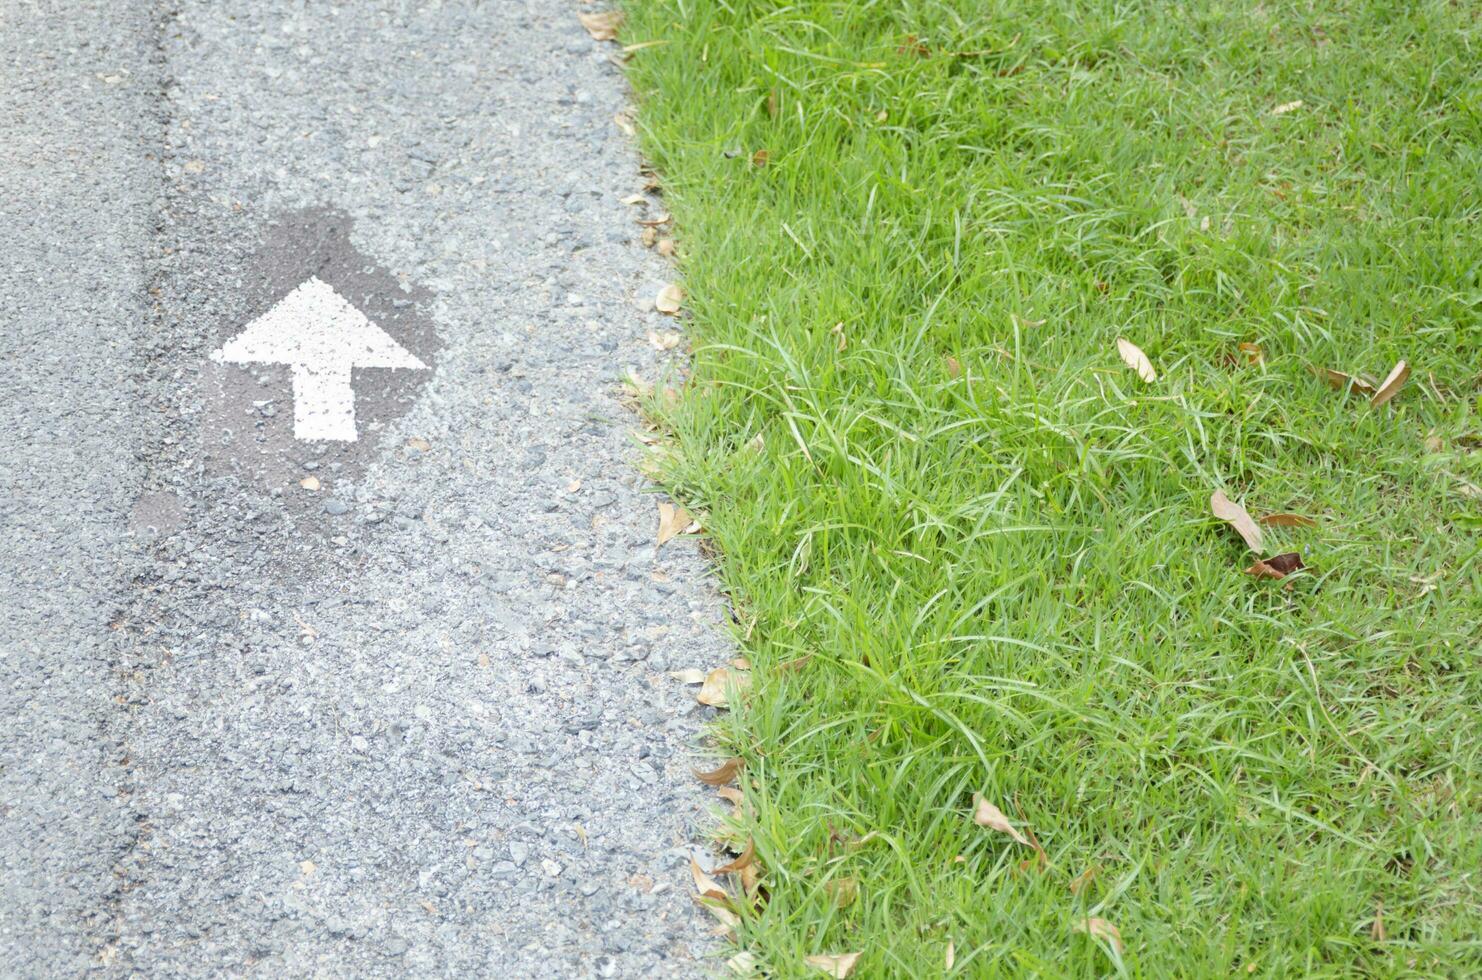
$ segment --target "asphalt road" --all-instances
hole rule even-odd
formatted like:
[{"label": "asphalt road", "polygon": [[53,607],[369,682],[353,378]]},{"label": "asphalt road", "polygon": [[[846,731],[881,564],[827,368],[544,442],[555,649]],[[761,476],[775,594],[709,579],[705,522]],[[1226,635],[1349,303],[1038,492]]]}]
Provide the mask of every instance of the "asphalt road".
[{"label": "asphalt road", "polygon": [[[588,39],[564,0],[344,3],[93,0],[0,0],[0,335],[8,375],[0,383],[0,670],[0,971],[6,974],[688,976],[708,971],[709,927],[689,897],[687,861],[708,822],[702,790],[689,775],[705,710],[667,672],[725,661],[724,608],[692,542],[655,547],[656,505],[633,466],[635,420],[617,401],[616,381],[630,364],[651,375],[662,369],[646,331],[674,328],[649,302],[670,272],[637,242],[638,160],[612,121],[626,94],[610,48]],[[423,367],[355,368],[354,442],[295,437],[296,368],[222,359],[223,346],[311,277],[327,284]]]}]

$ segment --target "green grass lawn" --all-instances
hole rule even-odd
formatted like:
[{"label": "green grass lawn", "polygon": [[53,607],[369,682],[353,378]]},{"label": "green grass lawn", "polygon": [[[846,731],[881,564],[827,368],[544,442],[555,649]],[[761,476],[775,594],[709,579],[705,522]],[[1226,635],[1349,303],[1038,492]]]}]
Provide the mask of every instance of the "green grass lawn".
[{"label": "green grass lawn", "polygon": [[[802,976],[809,954],[862,952],[855,976],[941,976],[950,946],[963,976],[1475,975],[1482,970],[1482,218],[1482,4],[1343,0],[1161,4],[1078,0],[630,0],[623,43],[662,42],[631,52],[641,137],[674,215],[695,363],[680,400],[652,404],[672,432],[659,457],[666,486],[706,519],[755,682],[745,705],[723,717],[716,736],[747,763],[743,781],[766,898],[736,931],[763,973]],[[1218,488],[1252,512],[1309,514],[1316,527],[1267,527],[1265,552],[1300,551],[1309,569],[1281,583],[1243,574],[1254,557],[1208,506]],[[1414,374],[1388,407],[1327,387],[1315,367],[1382,377],[1403,357]],[[1045,856],[971,820],[977,792],[1035,834]],[[1159,376],[1146,384],[1117,357],[1119,336],[1146,350]],[[1126,948],[1074,931],[1090,915],[1115,924]]]}]

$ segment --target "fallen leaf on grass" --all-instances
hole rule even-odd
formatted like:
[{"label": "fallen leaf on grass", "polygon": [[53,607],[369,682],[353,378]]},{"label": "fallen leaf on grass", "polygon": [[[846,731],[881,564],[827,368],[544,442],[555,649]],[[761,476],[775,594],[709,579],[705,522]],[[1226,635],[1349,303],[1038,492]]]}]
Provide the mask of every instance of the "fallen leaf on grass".
[{"label": "fallen leaf on grass", "polygon": [[1259,517],[1259,523],[1266,526],[1293,527],[1314,527],[1318,522],[1314,519],[1303,515],[1292,513],[1274,513]]},{"label": "fallen leaf on grass", "polygon": [[1008,835],[1018,843],[1029,845],[1029,840],[1013,826],[1004,813],[980,794],[975,793],[973,797],[974,809],[973,819],[976,824]]},{"label": "fallen leaf on grass", "polygon": [[1374,395],[1375,389],[1373,383],[1364,378],[1327,368],[1314,369],[1326,382],[1329,386],[1337,390],[1346,390],[1351,389],[1365,395]]},{"label": "fallen leaf on grass", "polygon": [[1156,372],[1151,362],[1142,350],[1134,344],[1123,338],[1118,338],[1116,344],[1119,355],[1125,364],[1137,373],[1140,379],[1146,383],[1151,383],[1156,380]]},{"label": "fallen leaf on grass", "polygon": [[1377,901],[1375,915],[1370,928],[1370,935],[1373,940],[1381,943],[1386,941],[1386,933],[1383,916],[1384,909],[1382,900]]},{"label": "fallen leaf on grass", "polygon": [[1293,552],[1280,554],[1269,558],[1258,560],[1245,570],[1246,574],[1250,574],[1259,579],[1268,578],[1278,580],[1283,579],[1294,572],[1305,567],[1299,553]]},{"label": "fallen leaf on grass", "polygon": [[1094,864],[1089,866],[1080,874],[1072,880],[1069,887],[1073,895],[1079,896],[1082,891],[1094,881],[1099,871],[1099,866]]},{"label": "fallen leaf on grass", "polygon": [[658,240],[658,233],[656,228],[646,226],[640,234],[640,240],[642,245],[647,248],[653,248]]},{"label": "fallen leaf on grass", "polygon": [[626,112],[618,112],[613,116],[613,121],[624,135],[630,137],[636,136],[636,129],[632,117]]},{"label": "fallen leaf on grass", "polygon": [[1304,104],[1302,100],[1294,100],[1294,101],[1282,104],[1275,107],[1271,110],[1271,114],[1275,116],[1283,115],[1301,108]]},{"label": "fallen leaf on grass", "polygon": [[960,376],[962,371],[960,363],[955,357],[949,356],[945,360],[945,364],[947,373],[950,378],[955,379]]},{"label": "fallen leaf on grass", "polygon": [[763,168],[769,163],[769,152],[765,149],[759,149],[752,155],[751,162],[754,168]]},{"label": "fallen leaf on grass", "polygon": [[852,876],[847,876],[826,882],[825,889],[835,906],[840,909],[847,908],[855,902],[858,896],[859,888],[859,878]]},{"label": "fallen leaf on grass", "polygon": [[[744,766],[744,760],[739,757],[733,757],[726,760],[716,769],[709,771],[694,770],[695,777],[707,785],[714,786],[722,786],[733,781]],[[703,676],[699,682],[703,683]]]},{"label": "fallen leaf on grass", "polygon": [[1247,342],[1242,342],[1238,344],[1238,348],[1246,357],[1247,363],[1253,365],[1260,365],[1264,363],[1264,353],[1262,347],[1258,344]]},{"label": "fallen leaf on grass", "polygon": [[578,15],[583,26],[594,40],[601,41],[608,41],[616,39],[618,30],[624,19],[622,11],[606,11],[594,13],[584,13]]},{"label": "fallen leaf on grass", "polygon": [[806,654],[806,655],[784,662],[778,665],[776,669],[777,673],[791,673],[802,669],[812,658],[813,654]]},{"label": "fallen leaf on grass", "polygon": [[739,856],[731,861],[714,869],[713,875],[739,873],[754,862],[755,855],[754,842],[749,838],[745,847]]},{"label": "fallen leaf on grass", "polygon": [[671,283],[663,287],[655,298],[654,305],[659,312],[670,315],[676,315],[680,312],[684,295],[682,288],[676,284]]},{"label": "fallen leaf on grass", "polygon": [[955,964],[955,942],[949,941],[946,948],[944,959],[944,969],[949,972],[952,970]]},{"label": "fallen leaf on grass", "polygon": [[1097,917],[1088,917],[1073,924],[1073,930],[1107,941],[1119,954],[1123,951],[1124,945],[1118,929],[1114,924],[1105,919]]},{"label": "fallen leaf on grass", "polygon": [[859,957],[863,954],[857,952],[842,954],[822,954],[805,957],[805,963],[809,966],[819,970],[836,980],[844,980],[852,975]]},{"label": "fallen leaf on grass", "polygon": [[672,220],[672,216],[668,212],[664,212],[652,218],[642,219],[637,220],[636,223],[645,227],[657,227],[667,224]]},{"label": "fallen leaf on grass", "polygon": [[1210,506],[1214,516],[1230,524],[1241,536],[1250,549],[1258,553],[1262,550],[1263,537],[1259,527],[1244,508],[1229,499],[1223,492],[1216,490],[1210,498]]},{"label": "fallen leaf on grass", "polygon": [[659,501],[658,506],[660,518],[656,545],[661,546],[676,536],[698,532],[702,528],[683,507],[678,507],[666,501]]},{"label": "fallen leaf on grass", "polygon": [[717,791],[717,795],[739,809],[744,807],[745,801],[743,792],[734,786],[720,786]]},{"label": "fallen leaf on grass", "polygon": [[743,695],[750,686],[750,674],[746,672],[732,671],[723,667],[711,671],[706,677],[700,691],[696,696],[697,702],[714,707],[728,707],[730,694],[732,688],[738,696]]},{"label": "fallen leaf on grass", "polygon": [[664,257],[673,257],[676,253],[676,247],[675,240],[671,238],[665,238],[657,241],[656,248],[657,253]]},{"label": "fallen leaf on grass", "polygon": [[1400,360],[1372,396],[1370,404],[1374,407],[1379,407],[1385,404],[1395,397],[1410,375],[1410,370],[1406,361]]}]

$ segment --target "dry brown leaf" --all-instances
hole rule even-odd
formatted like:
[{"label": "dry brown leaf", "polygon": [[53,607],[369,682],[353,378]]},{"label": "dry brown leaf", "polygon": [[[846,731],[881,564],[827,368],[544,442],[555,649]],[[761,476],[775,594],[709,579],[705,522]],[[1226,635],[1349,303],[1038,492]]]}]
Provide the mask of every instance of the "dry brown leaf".
[{"label": "dry brown leaf", "polygon": [[676,284],[671,283],[663,287],[655,298],[654,305],[659,312],[669,315],[676,315],[680,312],[684,295],[682,288]]},{"label": "dry brown leaf", "polygon": [[843,322],[837,322],[831,330],[835,338],[836,346],[837,350],[841,352],[847,348],[847,337],[845,331],[845,326]]},{"label": "dry brown leaf", "polygon": [[1214,516],[1230,524],[1241,536],[1250,549],[1258,553],[1262,550],[1263,538],[1260,528],[1243,507],[1229,499],[1223,492],[1217,490],[1211,495],[1210,506]]},{"label": "dry brown leaf", "polygon": [[1248,342],[1242,342],[1238,344],[1238,349],[1245,354],[1247,362],[1252,365],[1260,365],[1264,363],[1264,353],[1262,348],[1259,344]]},{"label": "dry brown leaf", "polygon": [[836,907],[840,909],[847,908],[855,902],[858,896],[860,880],[852,875],[831,880],[825,884],[825,889]]},{"label": "dry brown leaf", "polygon": [[791,673],[799,670],[811,661],[813,654],[809,654],[784,662],[778,665],[776,669],[777,673]]},{"label": "dry brown leaf", "polygon": [[717,791],[717,795],[739,809],[744,807],[745,802],[744,797],[744,793],[736,787],[730,786],[720,786]]},{"label": "dry brown leaf", "polygon": [[759,149],[752,155],[751,162],[753,167],[760,168],[765,167],[769,161],[769,152],[765,149]]},{"label": "dry brown leaf", "polygon": [[739,772],[744,768],[744,760],[739,757],[733,757],[726,760],[716,769],[709,771],[693,770],[695,775],[701,782],[711,786],[722,786],[734,780]]},{"label": "dry brown leaf", "polygon": [[749,838],[744,848],[738,857],[731,861],[714,869],[712,873],[716,875],[738,873],[754,863],[755,853],[754,842]]},{"label": "dry brown leaf", "polygon": [[1150,383],[1156,380],[1156,372],[1151,362],[1142,350],[1134,344],[1123,338],[1118,338],[1116,343],[1118,352],[1121,358],[1128,367],[1135,371],[1141,380],[1146,383]]},{"label": "dry brown leaf", "polygon": [[1441,452],[1444,447],[1443,440],[1432,432],[1425,437],[1423,444],[1426,451],[1430,453],[1436,453]]},{"label": "dry brown leaf", "polygon": [[778,115],[779,106],[778,94],[776,88],[769,91],[766,103],[766,109],[769,117],[774,118]]},{"label": "dry brown leaf", "polygon": [[683,507],[678,507],[668,501],[660,501],[658,505],[660,521],[657,536],[657,545],[662,546],[677,535],[696,533],[702,528]]},{"label": "dry brown leaf", "polygon": [[1074,930],[1107,941],[1119,954],[1123,951],[1124,945],[1118,929],[1114,924],[1105,919],[1097,917],[1090,917],[1077,921],[1073,926]]},{"label": "dry brown leaf", "polygon": [[1383,913],[1384,909],[1382,899],[1376,902],[1376,908],[1375,915],[1370,928],[1370,935],[1373,940],[1381,943],[1386,941],[1386,931],[1384,923]]},{"label": "dry brown leaf", "polygon": [[321,484],[317,477],[313,476],[308,476],[300,481],[300,485],[304,490],[315,491],[320,490]]},{"label": "dry brown leaf", "polygon": [[1245,570],[1246,574],[1250,574],[1257,578],[1283,579],[1294,572],[1305,567],[1299,554],[1293,552],[1280,554],[1269,558],[1258,560]]},{"label": "dry brown leaf", "polygon": [[855,952],[843,954],[822,954],[805,957],[805,963],[809,966],[819,970],[836,980],[843,980],[851,976],[862,953]]},{"label": "dry brown leaf", "polygon": [[955,964],[955,943],[949,940],[946,949],[944,959],[944,970],[951,972]]},{"label": "dry brown leaf", "polygon": [[1406,361],[1401,360],[1394,367],[1372,396],[1370,404],[1374,407],[1380,407],[1390,401],[1404,385],[1410,374],[1410,369]]},{"label": "dry brown leaf", "polygon": [[664,257],[673,257],[676,253],[676,244],[674,239],[670,238],[664,238],[657,241],[656,249],[657,253]]},{"label": "dry brown leaf", "polygon": [[636,136],[636,129],[632,117],[626,112],[618,112],[613,116],[613,121],[624,135],[630,137]]},{"label": "dry brown leaf", "polygon": [[1029,840],[1013,826],[1004,813],[980,794],[975,793],[973,797],[974,809],[973,819],[976,824],[1008,835],[1018,843],[1029,845]]},{"label": "dry brown leaf", "polygon": [[658,240],[658,230],[652,227],[645,227],[640,234],[640,238],[641,244],[645,247],[650,248],[654,247]]},{"label": "dry brown leaf", "polygon": [[753,862],[742,869],[739,875],[742,886],[747,896],[753,899],[754,904],[759,899],[761,879],[758,863]]},{"label": "dry brown leaf", "polygon": [[945,359],[946,370],[949,377],[955,379],[959,377],[962,371],[960,363],[955,357],[949,356]]},{"label": "dry brown leaf", "polygon": [[1087,867],[1082,873],[1072,880],[1069,887],[1073,895],[1079,896],[1082,891],[1094,881],[1099,872],[1099,866],[1094,864]]},{"label": "dry brown leaf", "polygon": [[648,200],[642,193],[635,193],[622,199],[621,203],[631,206],[644,205],[648,204]]},{"label": "dry brown leaf", "polygon": [[1375,387],[1372,382],[1360,376],[1348,374],[1328,368],[1315,369],[1329,386],[1337,390],[1349,390],[1350,386],[1354,391],[1367,395],[1374,395]]},{"label": "dry brown leaf", "polygon": [[623,11],[614,10],[594,13],[584,13],[578,15],[583,26],[594,40],[601,41],[608,41],[616,39],[620,27],[624,19]]},{"label": "dry brown leaf", "polygon": [[1259,517],[1259,523],[1266,526],[1293,527],[1313,527],[1317,525],[1316,519],[1295,513],[1274,513]]},{"label": "dry brown leaf", "polygon": [[672,216],[667,212],[663,212],[653,218],[643,219],[639,219],[636,223],[645,227],[657,227],[667,224],[672,220]]},{"label": "dry brown leaf", "polygon": [[714,707],[728,707],[731,689],[740,697],[750,686],[750,674],[746,672],[732,671],[723,667],[711,671],[706,677],[701,689],[696,698],[700,703]]},{"label": "dry brown leaf", "polygon": [[703,684],[706,674],[704,671],[696,668],[691,668],[672,672],[671,671],[670,676],[684,684]]},{"label": "dry brown leaf", "polygon": [[697,894],[701,897],[726,902],[730,902],[730,895],[722,886],[703,870],[695,859],[691,856],[690,867],[693,883]]},{"label": "dry brown leaf", "polygon": [[1271,114],[1277,116],[1286,114],[1302,107],[1304,103],[1302,100],[1294,100],[1294,101],[1282,104],[1275,107],[1271,110]]}]

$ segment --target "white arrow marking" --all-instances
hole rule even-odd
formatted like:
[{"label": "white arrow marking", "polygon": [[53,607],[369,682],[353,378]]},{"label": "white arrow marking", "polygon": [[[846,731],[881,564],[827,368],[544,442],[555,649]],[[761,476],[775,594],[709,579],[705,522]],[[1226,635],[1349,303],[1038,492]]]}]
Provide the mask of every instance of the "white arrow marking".
[{"label": "white arrow marking", "polygon": [[293,368],[294,434],[300,440],[356,441],[357,437],[351,369],[358,367],[401,368],[427,370],[427,366],[322,280],[312,276],[261,316],[248,323],[241,332],[209,356],[218,363],[282,363]]}]

